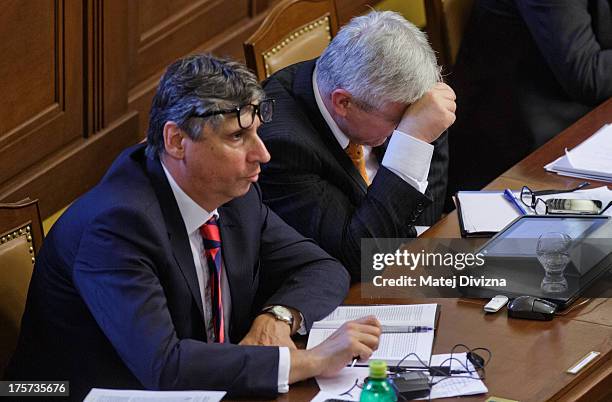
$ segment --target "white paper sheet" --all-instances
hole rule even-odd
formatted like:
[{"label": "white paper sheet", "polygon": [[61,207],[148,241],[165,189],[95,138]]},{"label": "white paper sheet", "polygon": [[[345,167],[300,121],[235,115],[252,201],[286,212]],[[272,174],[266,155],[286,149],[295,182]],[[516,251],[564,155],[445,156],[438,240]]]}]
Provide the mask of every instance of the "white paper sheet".
[{"label": "white paper sheet", "polygon": [[[450,354],[433,355],[431,366],[447,366],[451,365],[451,370],[463,370],[468,368],[471,373],[467,373],[455,374],[450,377],[432,377],[432,381],[435,385],[431,388],[430,399],[454,397],[455,396],[474,395],[488,392],[488,389],[479,377],[478,373],[475,372],[474,367],[467,359],[466,353],[454,353],[452,362],[450,359]],[[420,398],[424,400],[429,398]]]},{"label": "white paper sheet", "polygon": [[[468,233],[489,232],[498,232],[515,219],[521,215],[519,211],[504,197],[503,191],[460,191],[457,195],[460,206],[464,228]],[[516,196],[520,193],[515,192]]]},{"label": "white paper sheet", "polygon": [[[320,390],[332,395],[336,398],[347,391],[352,388],[356,381],[361,385],[369,373],[369,367],[344,367],[335,377],[317,377],[315,378]],[[362,390],[358,387],[354,387],[351,393],[346,397],[354,397],[357,401]]]},{"label": "white paper sheet", "polygon": [[571,165],[576,169],[592,172],[598,172],[612,177],[612,125],[605,125],[590,137],[570,151],[566,151],[566,155],[569,160]]},{"label": "white paper sheet", "polygon": [[93,388],[86,397],[83,402],[219,402],[227,392],[213,391],[152,391],[107,389]]},{"label": "white paper sheet", "polygon": [[582,178],[593,179],[601,181],[612,181],[612,124],[606,124],[586,140],[571,150],[566,150],[566,154],[545,166],[546,171],[555,172],[562,175]]},{"label": "white paper sheet", "polygon": [[[430,358],[433,345],[434,335],[433,331],[425,333],[383,333],[380,338],[378,348],[370,358],[374,360],[382,360],[386,361],[388,365],[396,365],[402,358],[410,353],[414,353],[424,362],[428,364]],[[317,329],[310,332],[307,348],[309,349],[313,348],[329,337],[335,331],[332,329]],[[402,365],[413,365],[420,364],[418,360],[413,354],[402,361]],[[358,365],[367,365],[367,362],[359,362]]]},{"label": "white paper sheet", "polygon": [[346,396],[339,396],[332,393],[321,391],[310,401],[313,402],[324,402],[328,400],[334,400],[355,401],[359,401],[359,397],[353,398]]}]

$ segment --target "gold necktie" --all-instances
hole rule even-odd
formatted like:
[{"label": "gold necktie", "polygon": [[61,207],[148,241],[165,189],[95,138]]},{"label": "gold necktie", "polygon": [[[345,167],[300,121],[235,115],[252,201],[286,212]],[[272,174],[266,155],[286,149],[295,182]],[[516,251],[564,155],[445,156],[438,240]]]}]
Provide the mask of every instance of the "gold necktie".
[{"label": "gold necktie", "polygon": [[353,163],[368,186],[370,185],[370,181],[368,177],[365,164],[365,160],[363,152],[363,146],[349,141],[349,144],[345,151]]}]

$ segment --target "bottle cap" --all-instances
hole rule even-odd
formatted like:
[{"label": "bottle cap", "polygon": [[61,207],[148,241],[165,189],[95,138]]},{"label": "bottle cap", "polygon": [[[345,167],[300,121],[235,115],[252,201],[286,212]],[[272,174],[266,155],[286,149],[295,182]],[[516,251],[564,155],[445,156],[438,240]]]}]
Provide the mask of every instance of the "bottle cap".
[{"label": "bottle cap", "polygon": [[369,376],[372,378],[380,379],[382,378],[386,378],[387,366],[386,362],[385,362],[381,360],[374,360],[369,362]]}]

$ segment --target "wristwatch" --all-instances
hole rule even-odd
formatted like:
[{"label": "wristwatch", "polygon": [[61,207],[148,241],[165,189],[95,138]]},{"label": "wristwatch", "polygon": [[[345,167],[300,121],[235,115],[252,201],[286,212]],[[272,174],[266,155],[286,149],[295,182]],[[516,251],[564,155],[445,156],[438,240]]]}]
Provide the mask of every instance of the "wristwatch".
[{"label": "wristwatch", "polygon": [[294,318],[293,315],[289,309],[283,306],[279,305],[271,305],[273,306],[268,306],[262,309],[262,313],[272,314],[277,320],[285,322],[290,326],[290,329],[293,329]]}]

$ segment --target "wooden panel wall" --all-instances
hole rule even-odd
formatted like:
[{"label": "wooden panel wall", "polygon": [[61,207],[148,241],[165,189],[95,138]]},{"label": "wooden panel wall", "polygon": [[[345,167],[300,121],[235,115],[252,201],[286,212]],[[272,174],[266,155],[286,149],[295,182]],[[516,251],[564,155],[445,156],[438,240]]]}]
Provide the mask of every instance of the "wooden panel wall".
[{"label": "wooden panel wall", "polygon": [[23,175],[31,167],[81,136],[83,123],[80,117],[83,111],[82,86],[82,43],[80,39],[82,7],[80,3],[74,2],[53,1],[26,3],[17,0],[3,1],[0,28],[0,49],[3,56],[0,62],[0,147],[0,183],[10,183],[0,187],[0,199],[4,199],[20,184],[12,180]]},{"label": "wooden panel wall", "polygon": [[[244,61],[241,44],[256,29],[276,1],[269,0],[46,0],[25,2],[18,0],[3,0],[0,20],[0,92],[0,202],[13,202],[27,197],[39,199],[43,219],[68,204],[96,184],[120,150],[143,139],[147,126],[149,106],[159,79],[166,66],[178,57],[197,52],[207,52]],[[342,24],[353,15],[367,11],[365,4],[376,4],[371,0],[337,0]]]},{"label": "wooden panel wall", "polygon": [[0,62],[0,90],[3,94],[0,111],[0,202],[14,202],[27,197],[40,199],[41,215],[45,217],[69,203],[96,183],[120,150],[137,140],[137,112],[127,110],[126,89],[121,97],[114,89],[121,87],[121,80],[108,65],[127,59],[127,53],[118,59],[122,43],[115,41],[121,32],[112,25],[121,20],[121,15],[109,15],[106,3],[99,0],[50,0],[31,2],[12,0],[3,2],[0,17],[0,51],[4,56]]},{"label": "wooden panel wall", "polygon": [[128,13],[130,22],[128,32],[130,47],[130,64],[128,104],[131,109],[140,111],[139,120],[143,135],[147,125],[149,107],[160,77],[167,66],[174,60],[184,55],[199,52],[210,52],[217,55],[243,60],[242,42],[255,31],[265,16],[266,8],[258,14],[254,12],[252,5],[253,0],[215,0],[179,1],[135,0],[128,3]]}]

